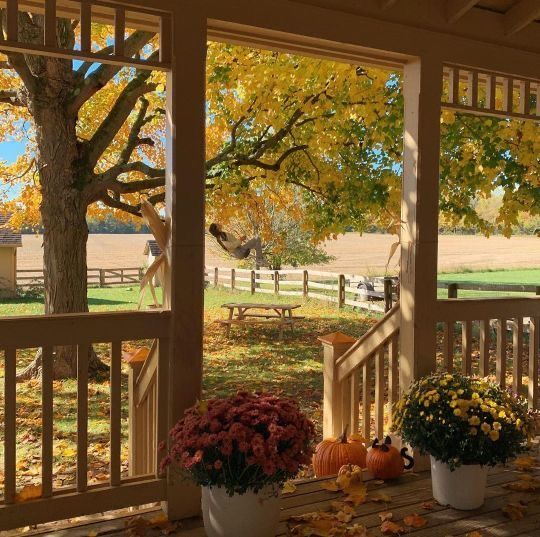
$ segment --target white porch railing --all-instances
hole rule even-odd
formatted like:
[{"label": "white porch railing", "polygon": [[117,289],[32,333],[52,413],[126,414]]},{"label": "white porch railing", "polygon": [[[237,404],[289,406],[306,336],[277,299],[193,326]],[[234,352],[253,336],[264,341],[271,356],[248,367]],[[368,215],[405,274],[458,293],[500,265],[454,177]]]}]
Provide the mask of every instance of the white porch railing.
[{"label": "white porch railing", "polygon": [[[27,317],[11,317],[0,320],[0,347],[3,351],[5,363],[4,400],[4,493],[0,503],[0,528],[7,529],[163,500],[166,493],[165,480],[159,475],[157,462],[159,455],[155,449],[145,455],[153,460],[147,464],[151,472],[127,478],[121,476],[121,342],[146,339],[158,340],[160,352],[155,352],[153,379],[157,379],[153,406],[147,409],[155,414],[155,427],[152,432],[154,446],[166,438],[168,426],[167,350],[169,333],[170,313],[165,311],[143,311],[119,313],[79,314]],[[16,441],[17,425],[16,358],[18,349],[33,349],[41,347],[43,355],[43,363],[41,381],[42,405],[41,423],[42,427],[41,498],[23,502],[17,502],[17,476]],[[76,486],[56,489],[53,484],[53,351],[55,346],[75,346],[78,360],[76,422],[77,441],[76,466]],[[109,481],[96,485],[88,485],[88,359],[90,346],[95,343],[110,343],[110,411],[109,422],[110,432]]]},{"label": "white porch railing", "polygon": [[[493,375],[501,385],[527,396],[530,409],[539,409],[540,298],[526,298],[439,300],[434,315],[434,330],[442,326],[442,357],[437,364],[439,369],[451,372],[455,370],[455,358],[460,355],[462,373],[484,376]],[[399,304],[395,304],[385,316],[357,341],[342,334],[338,337],[334,334],[320,338],[324,348],[324,389],[323,436],[337,436],[347,424],[354,431],[359,429],[366,438],[380,437],[391,427],[391,406],[399,398],[399,342],[400,320]],[[524,379],[525,375],[527,379],[526,390]]]}]

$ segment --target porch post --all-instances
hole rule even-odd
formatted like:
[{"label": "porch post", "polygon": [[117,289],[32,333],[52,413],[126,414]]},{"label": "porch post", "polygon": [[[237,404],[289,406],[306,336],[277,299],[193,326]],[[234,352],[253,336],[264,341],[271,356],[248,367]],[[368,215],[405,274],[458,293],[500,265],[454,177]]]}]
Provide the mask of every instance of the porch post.
[{"label": "porch post", "polygon": [[[171,216],[170,269],[164,284],[164,304],[171,309],[172,315],[170,338],[168,393],[169,425],[173,425],[182,416],[185,409],[194,404],[200,396],[202,383],[202,354],[204,287],[204,223],[205,155],[205,69],[206,47],[206,18],[198,1],[185,1],[173,12],[172,69],[167,76],[167,166],[166,199],[167,213]],[[170,520],[192,516],[200,513],[200,488],[181,481],[170,471],[167,480],[167,500],[163,506]]]},{"label": "porch post", "polygon": [[404,67],[404,168],[402,192],[401,265],[401,289],[400,302],[401,318],[400,389],[405,389],[411,381],[434,370],[436,363],[436,327],[433,315],[437,298],[438,197],[439,190],[440,122],[443,69],[441,59],[426,56],[412,61]]}]

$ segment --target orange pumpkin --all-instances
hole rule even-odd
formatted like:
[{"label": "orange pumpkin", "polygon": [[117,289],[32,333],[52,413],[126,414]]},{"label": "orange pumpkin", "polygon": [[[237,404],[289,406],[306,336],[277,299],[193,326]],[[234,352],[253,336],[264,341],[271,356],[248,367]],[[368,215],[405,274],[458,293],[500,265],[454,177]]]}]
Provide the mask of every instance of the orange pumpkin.
[{"label": "orange pumpkin", "polygon": [[364,439],[356,435],[352,435],[349,439],[347,436],[347,426],[343,433],[338,439],[332,438],[324,440],[317,445],[313,459],[313,466],[315,474],[318,477],[337,474],[342,467],[346,465],[355,465],[365,469],[367,450],[364,444]]},{"label": "orange pumpkin", "polygon": [[[367,455],[366,461],[368,470],[375,478],[384,480],[397,478],[403,473],[405,469],[409,469],[413,467],[414,461],[412,457],[406,454],[408,448],[404,447],[399,451],[391,445],[391,439],[388,435],[383,444],[379,446],[379,440],[375,439]],[[406,465],[403,461],[404,457],[408,462]]]}]

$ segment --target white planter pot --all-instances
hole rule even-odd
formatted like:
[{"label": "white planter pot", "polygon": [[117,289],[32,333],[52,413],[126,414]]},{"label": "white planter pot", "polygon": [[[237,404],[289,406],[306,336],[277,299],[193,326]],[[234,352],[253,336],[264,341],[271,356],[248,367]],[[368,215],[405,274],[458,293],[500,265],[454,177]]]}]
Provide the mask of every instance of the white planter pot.
[{"label": "white planter pot", "polygon": [[451,472],[448,465],[437,460],[431,456],[431,473],[433,493],[434,499],[440,504],[445,506],[447,505],[460,510],[468,510],[477,509],[484,503],[488,468],[487,466],[474,465],[463,465]]},{"label": "white planter pot", "polygon": [[256,494],[251,491],[241,495],[228,496],[224,488],[212,487],[202,487],[202,509],[204,525],[207,537],[274,537],[278,526],[280,513],[280,489],[276,487],[266,487]]}]

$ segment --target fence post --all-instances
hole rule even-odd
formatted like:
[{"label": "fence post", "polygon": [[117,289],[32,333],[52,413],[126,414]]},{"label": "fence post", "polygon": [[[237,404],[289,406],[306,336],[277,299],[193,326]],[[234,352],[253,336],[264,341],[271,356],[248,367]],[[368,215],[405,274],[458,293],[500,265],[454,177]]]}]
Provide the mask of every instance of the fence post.
[{"label": "fence post", "polygon": [[235,288],[235,270],[233,267],[231,270],[231,290],[234,290]]},{"label": "fence post", "polygon": [[345,275],[341,274],[340,274],[338,278],[338,306],[339,308],[343,308],[345,304]]},{"label": "fence post", "polygon": [[450,298],[455,299],[453,298],[458,298],[458,284],[456,283],[450,283],[448,286],[448,296],[449,300]]},{"label": "fence post", "polygon": [[144,275],[144,269],[141,267],[139,267],[138,271],[139,281],[141,281],[143,279]]},{"label": "fence post", "polygon": [[335,363],[357,340],[340,332],[334,332],[318,338],[322,345],[323,349],[324,400],[323,401],[323,438],[333,437],[337,437],[342,434],[345,426],[348,425],[351,430],[355,428],[355,424],[348,423],[351,413],[349,408],[343,408],[343,402],[344,398],[343,387],[344,383],[337,382],[336,377],[336,370]]},{"label": "fence post", "polygon": [[536,286],[535,291],[536,291],[536,295],[540,295],[540,286]]},{"label": "fence post", "polygon": [[274,271],[274,293],[277,295],[279,295],[279,282],[280,278],[279,271],[275,270],[277,271]]},{"label": "fence post", "polygon": [[385,312],[388,312],[392,307],[393,298],[392,293],[393,288],[392,283],[392,278],[388,277],[384,277],[384,294]]},{"label": "fence post", "polygon": [[218,286],[219,276],[219,269],[220,268],[216,267],[214,269],[214,287],[216,287]]},{"label": "fence post", "polygon": [[303,274],[303,294],[304,298],[308,298],[309,292],[309,278],[308,271],[304,269]]},{"label": "fence post", "polygon": [[255,294],[256,290],[256,275],[255,270],[251,270],[250,277],[250,283],[251,293],[252,295]]},{"label": "fence post", "polygon": [[100,268],[99,271],[99,287],[103,287],[105,284],[105,274],[104,269]]}]

